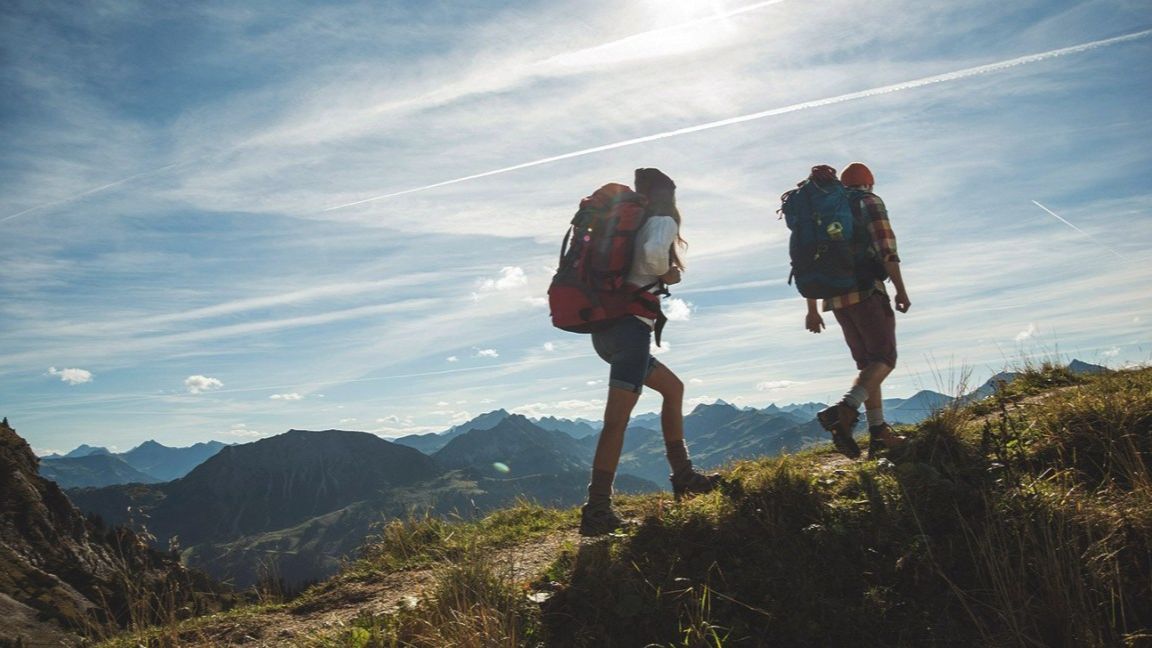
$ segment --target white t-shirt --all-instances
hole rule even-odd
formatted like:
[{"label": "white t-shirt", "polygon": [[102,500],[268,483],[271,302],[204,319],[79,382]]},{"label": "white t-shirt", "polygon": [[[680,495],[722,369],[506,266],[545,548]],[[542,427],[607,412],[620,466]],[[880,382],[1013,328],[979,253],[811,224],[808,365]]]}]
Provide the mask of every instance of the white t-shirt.
[{"label": "white t-shirt", "polygon": [[626,281],[637,286],[644,286],[657,281],[659,277],[668,272],[671,266],[670,249],[678,235],[678,224],[671,216],[655,215],[648,218],[638,232],[636,237],[632,267]]},{"label": "white t-shirt", "polygon": [[[671,268],[670,250],[677,237],[679,226],[671,216],[653,215],[647,219],[636,235],[632,267],[626,281],[638,287],[642,287],[654,283]],[[635,316],[651,327],[655,327],[655,319]]]}]

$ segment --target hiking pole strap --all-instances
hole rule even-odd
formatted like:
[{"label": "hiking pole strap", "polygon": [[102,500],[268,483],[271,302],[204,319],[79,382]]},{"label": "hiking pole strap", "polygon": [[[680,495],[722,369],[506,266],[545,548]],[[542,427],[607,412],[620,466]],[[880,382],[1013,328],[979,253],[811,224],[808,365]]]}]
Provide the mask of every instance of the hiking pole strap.
[{"label": "hiking pole strap", "polygon": [[654,337],[657,348],[661,346],[661,342],[662,332],[667,321],[667,318],[661,310],[657,315],[654,327]]},{"label": "hiking pole strap", "polygon": [[648,292],[653,288],[659,287],[659,290],[654,291],[650,294],[666,296],[671,296],[667,286],[662,282],[664,281],[658,279],[657,281],[648,284],[638,289],[635,293]]},{"label": "hiking pole strap", "polygon": [[558,264],[558,268],[563,267],[563,261],[571,235],[573,231],[572,227],[566,232],[562,242],[561,249]]}]

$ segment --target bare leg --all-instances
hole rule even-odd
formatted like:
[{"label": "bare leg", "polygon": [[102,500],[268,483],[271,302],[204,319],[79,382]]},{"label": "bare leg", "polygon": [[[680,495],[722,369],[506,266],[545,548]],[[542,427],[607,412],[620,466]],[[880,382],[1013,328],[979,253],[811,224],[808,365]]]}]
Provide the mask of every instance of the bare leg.
[{"label": "bare leg", "polygon": [[621,454],[625,431],[632,412],[639,398],[639,393],[616,387],[609,387],[608,397],[605,409],[603,427],[599,437],[593,461],[594,470],[615,473]]},{"label": "bare leg", "polygon": [[683,383],[672,371],[662,364],[657,364],[649,374],[645,381],[645,385],[660,393],[663,399],[661,411],[661,428],[664,440],[666,444],[684,440],[683,406],[684,388]]},{"label": "bare leg", "polygon": [[861,370],[854,383],[854,387],[862,387],[867,390],[868,395],[865,404],[866,409],[875,409],[882,406],[882,393],[881,386],[883,382],[892,371],[892,367],[880,362],[872,362]]}]

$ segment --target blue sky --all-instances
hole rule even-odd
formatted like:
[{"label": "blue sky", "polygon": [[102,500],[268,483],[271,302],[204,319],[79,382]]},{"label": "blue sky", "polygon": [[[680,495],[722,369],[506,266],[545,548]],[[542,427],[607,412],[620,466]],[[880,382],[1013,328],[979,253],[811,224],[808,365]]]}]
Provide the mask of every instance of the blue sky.
[{"label": "blue sky", "polygon": [[[832,399],[843,393],[853,369],[836,325],[818,337],[803,331],[804,303],[785,282],[787,229],[775,216],[779,196],[816,164],[869,163],[899,239],[913,310],[898,319],[901,361],[886,394],[907,397],[922,387],[951,392],[967,370],[978,380],[1021,359],[1076,358],[1115,366],[1150,362],[1152,181],[1152,7],[1144,0],[1013,2],[962,0],[942,7],[901,0],[804,2],[629,1],[268,3],[49,2],[6,2],[0,10],[0,227],[0,411],[41,453],[93,442],[125,450],[151,437],[171,446],[212,439],[239,443],[295,428],[368,430],[387,436],[438,430],[500,406],[527,415],[599,418],[608,373],[585,337],[551,329],[543,299],[565,226],[580,197],[643,166],[659,166],[677,180],[689,262],[660,357],[687,382],[689,405],[721,398],[744,406]],[[639,411],[658,408],[658,396],[647,394]]]}]

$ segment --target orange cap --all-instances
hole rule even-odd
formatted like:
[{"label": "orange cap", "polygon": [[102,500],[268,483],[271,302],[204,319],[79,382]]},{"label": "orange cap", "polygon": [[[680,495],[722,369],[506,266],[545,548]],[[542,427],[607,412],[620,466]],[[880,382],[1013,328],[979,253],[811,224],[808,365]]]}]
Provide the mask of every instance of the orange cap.
[{"label": "orange cap", "polygon": [[875,184],[873,174],[867,166],[861,163],[856,162],[848,165],[841,173],[841,182],[847,186],[871,186]]}]

